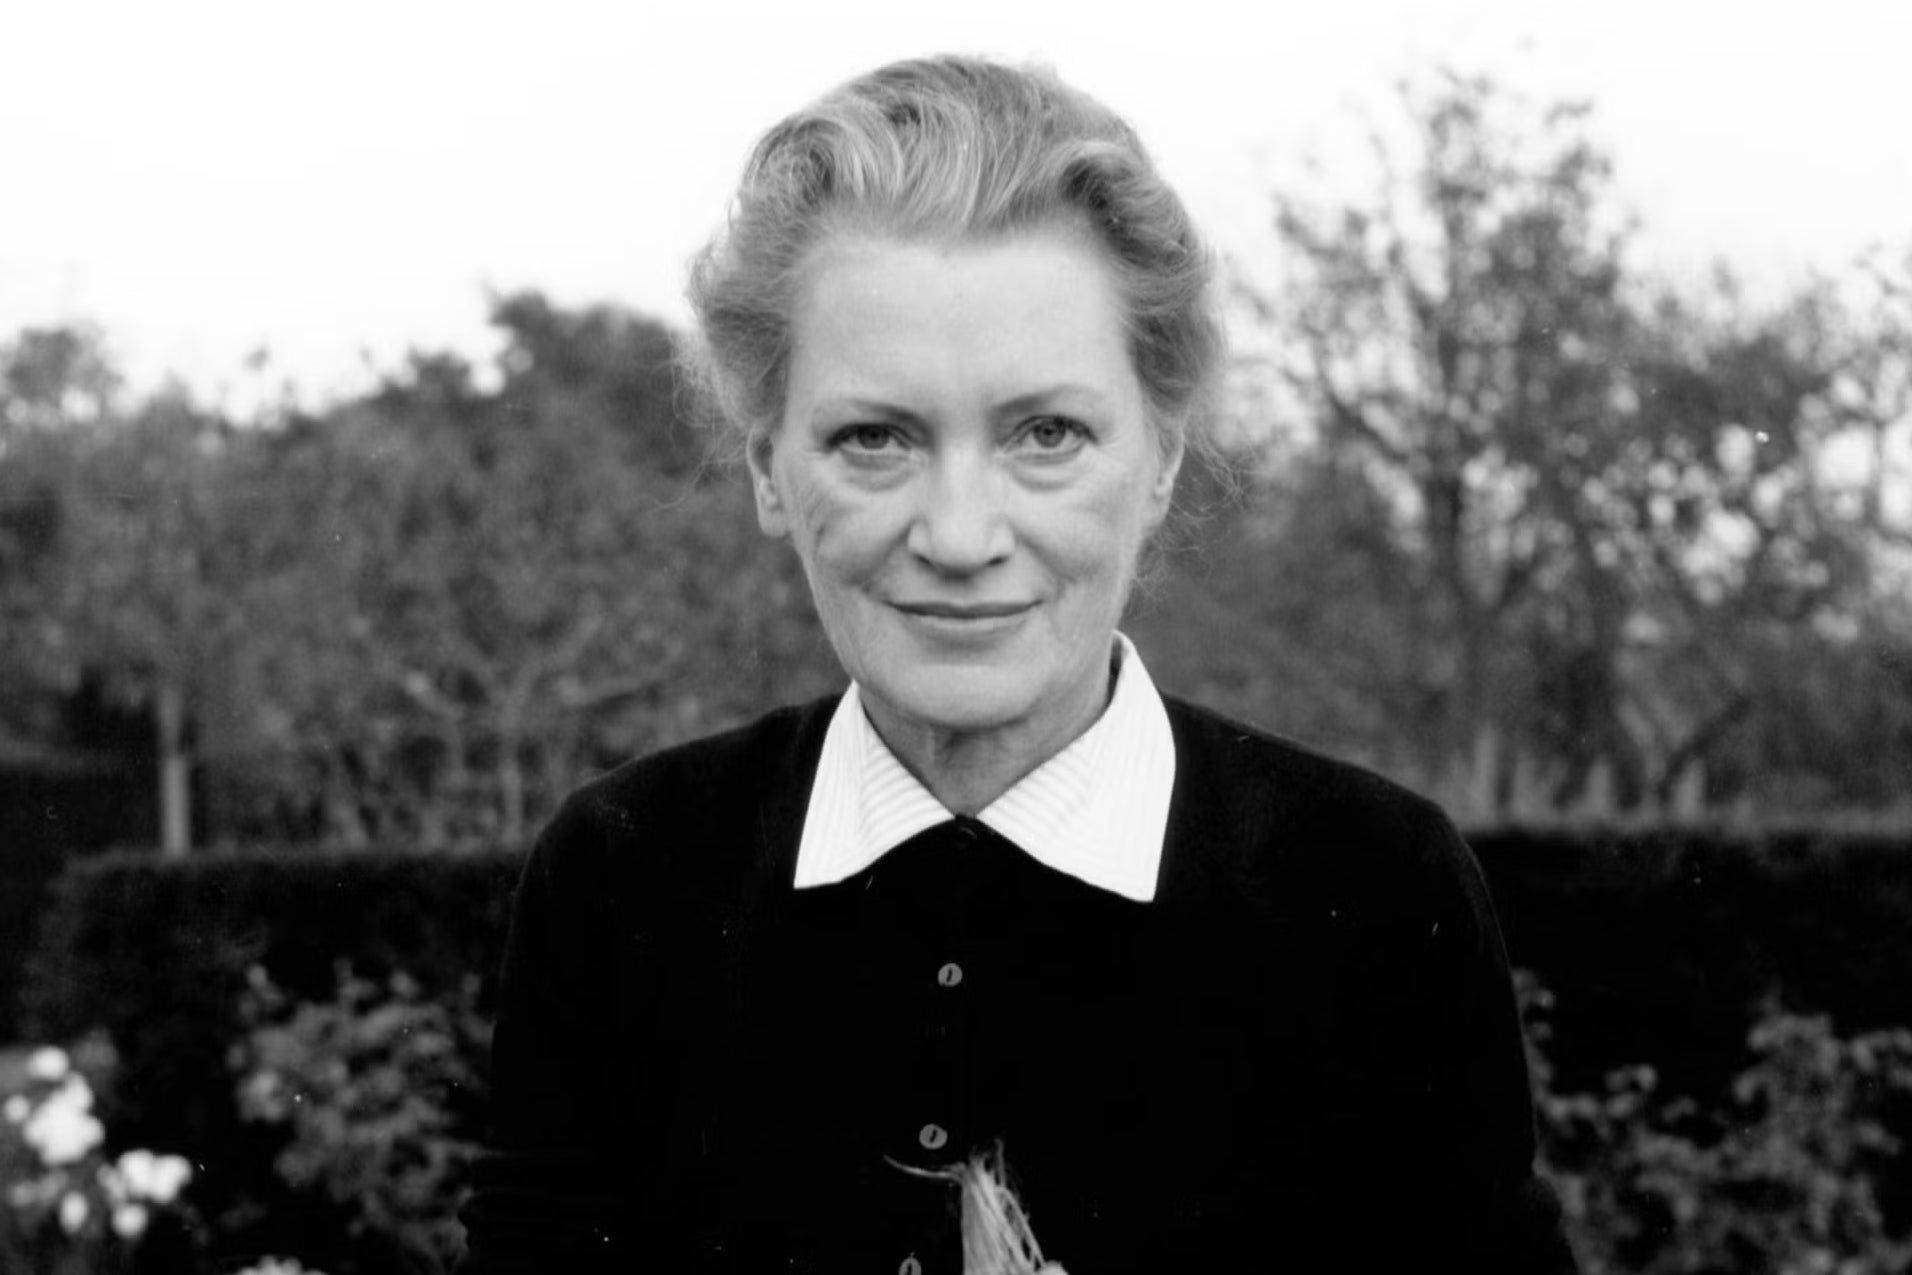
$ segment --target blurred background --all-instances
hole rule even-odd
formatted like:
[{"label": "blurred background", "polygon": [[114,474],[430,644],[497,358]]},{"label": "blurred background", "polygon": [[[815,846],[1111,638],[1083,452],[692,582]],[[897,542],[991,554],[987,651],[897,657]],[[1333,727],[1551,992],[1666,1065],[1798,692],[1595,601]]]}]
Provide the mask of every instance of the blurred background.
[{"label": "blurred background", "polygon": [[832,1],[808,5],[336,4],[308,12],[220,3],[15,5],[0,62],[0,1099],[0,1271],[437,1271],[458,1252],[453,1209],[482,1126],[489,985],[518,856],[564,791],[618,761],[841,686],[792,559],[758,535],[743,481],[696,425],[676,369],[684,260],[718,227],[745,152],[766,125],[846,77],[898,56],[953,49],[1042,61],[1130,116],[1218,249],[1234,350],[1216,460],[1184,476],[1185,523],[1127,625],[1165,689],[1373,766],[1441,799],[1471,832],[1502,912],[1534,1036],[1542,1150],[1589,1271],[1897,1271],[1912,1265],[1912,1032],[1912,324],[1912,10],[1896,4],[1354,2],[1335,5],[1101,7],[988,2],[917,14]]}]

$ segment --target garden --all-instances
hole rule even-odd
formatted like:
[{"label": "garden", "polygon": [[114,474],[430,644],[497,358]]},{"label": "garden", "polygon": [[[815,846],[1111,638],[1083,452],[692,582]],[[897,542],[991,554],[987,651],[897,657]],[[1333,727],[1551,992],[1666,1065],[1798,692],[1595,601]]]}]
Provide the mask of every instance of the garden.
[{"label": "garden", "polygon": [[[0,1078],[0,1160],[8,1186],[0,1217],[0,1267],[27,1275],[291,1275],[434,1275],[454,1266],[462,1243],[455,1213],[484,1133],[488,979],[518,858],[514,855],[425,856],[390,853],[232,855],[177,865],[142,855],[104,856],[60,877],[22,998],[31,1045],[9,1051]],[[1517,962],[1535,1086],[1541,1168],[1559,1197],[1588,1275],[1687,1272],[1886,1275],[1912,1263],[1912,1045],[1897,973],[1912,964],[1912,845],[1901,834],[1788,835],[1582,827],[1475,832]]]},{"label": "garden", "polygon": [[[1435,797],[1470,831],[1522,979],[1541,1159],[1588,1275],[1887,1275],[1912,1265],[1912,539],[1912,251],[1876,252],[1841,274],[1754,297],[1725,265],[1697,287],[1641,269],[1584,105],[1517,101],[1486,79],[1447,74],[1407,92],[1371,197],[1351,203],[1278,195],[1268,209],[1280,286],[1231,267],[1224,296],[1236,349],[1210,455],[1190,459],[1160,564],[1123,626],[1166,691],[1367,765]],[[495,360],[424,350],[329,403],[304,399],[257,360],[248,410],[174,386],[129,395],[104,333],[78,321],[0,340],[0,1275],[438,1275],[458,1260],[457,1207],[485,1132],[491,989],[522,849],[568,790],[612,765],[842,686],[795,561],[761,542],[747,484],[687,412],[680,334],[656,318],[522,291],[488,298]]]}]

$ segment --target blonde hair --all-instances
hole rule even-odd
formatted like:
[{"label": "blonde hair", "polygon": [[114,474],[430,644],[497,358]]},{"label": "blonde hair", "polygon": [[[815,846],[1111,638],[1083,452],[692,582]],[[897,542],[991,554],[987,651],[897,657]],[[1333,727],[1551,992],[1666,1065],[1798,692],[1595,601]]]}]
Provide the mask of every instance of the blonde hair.
[{"label": "blonde hair", "polygon": [[1115,274],[1125,309],[1131,358],[1165,449],[1210,409],[1224,342],[1212,299],[1213,261],[1180,201],[1151,163],[1130,126],[1108,108],[1047,72],[968,57],[945,56],[899,62],[854,79],[768,131],[748,160],[726,227],[692,262],[688,292],[701,338],[692,367],[720,415],[747,438],[773,429],[782,416],[794,304],[806,258],[823,237],[841,230],[937,240],[986,238],[1058,223],[1085,226]]}]

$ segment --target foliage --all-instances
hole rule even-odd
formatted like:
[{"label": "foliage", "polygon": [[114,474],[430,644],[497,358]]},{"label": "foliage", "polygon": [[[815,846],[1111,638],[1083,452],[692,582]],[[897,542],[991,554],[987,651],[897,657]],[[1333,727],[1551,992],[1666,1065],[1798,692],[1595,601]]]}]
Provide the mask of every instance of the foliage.
[{"label": "foliage", "polygon": [[[264,1135],[272,1154],[251,1160],[194,1149],[193,1160],[127,1148],[116,1094],[140,1081],[123,1075],[106,1036],[88,1037],[73,1057],[50,1047],[29,1052],[17,1080],[0,1079],[5,1119],[0,1121],[0,1270],[28,1275],[148,1275],[230,1269],[237,1255],[294,1250],[343,1275],[419,1275],[451,1268],[463,1243],[453,1212],[482,1129],[482,1070],[490,1028],[477,1006],[477,978],[434,995],[401,973],[376,984],[342,971],[330,997],[305,1000],[289,995],[255,969],[235,1017],[242,1025],[218,1074],[241,1116]],[[253,1269],[287,1275],[298,1265],[271,1258]],[[225,1179],[224,1192],[200,1192],[206,1178]]]},{"label": "foliage", "polygon": [[171,393],[152,397],[127,414],[102,406],[98,417],[22,431],[4,454],[10,478],[30,501],[13,548],[14,572],[0,573],[0,606],[23,614],[12,654],[43,683],[73,694],[90,679],[118,701],[152,713],[162,774],[163,842],[183,851],[191,833],[186,764],[189,704],[205,724],[231,720],[220,673],[237,647],[250,639],[238,597],[250,569],[247,537],[232,522],[223,456],[232,440],[230,425]]},{"label": "foliage", "polygon": [[[1860,279],[1754,308],[1729,286],[1678,296],[1633,268],[1605,186],[1609,166],[1574,110],[1518,112],[1487,84],[1459,79],[1410,104],[1420,143],[1367,205],[1324,211],[1283,200],[1277,230],[1293,268],[1280,294],[1241,288],[1254,324],[1227,434],[1258,462],[1245,504],[1208,512],[1208,553],[1179,557],[1131,622],[1165,687],[1376,762],[1487,817],[1519,804],[1699,805],[1742,796],[1800,810],[1902,796],[1912,729],[1912,517],[1904,495],[1912,414],[1912,263],[1879,258]],[[309,841],[458,848],[521,841],[572,785],[621,759],[826,690],[840,679],[788,554],[760,542],[743,479],[706,458],[680,407],[673,335],[658,323],[603,307],[569,311],[527,293],[493,300],[503,348],[493,367],[423,352],[358,397],[238,423],[171,391],[125,402],[97,333],[27,332],[0,352],[0,736],[70,746],[62,707],[91,686],[150,719],[144,748],[168,842]]]},{"label": "foliage", "polygon": [[1747,1037],[1753,1062],[1735,1077],[1723,1102],[1712,1106],[1660,1095],[1655,1069],[1642,1065],[1613,1070],[1599,1093],[1556,1092],[1546,1050],[1551,995],[1529,978],[1522,986],[1539,1108],[1542,1164],[1562,1199],[1577,1252],[1588,1275],[1622,1271],[1664,1275],[1680,1272],[1771,1272],[1780,1275],[1886,1275],[1912,1266],[1912,1219],[1887,1217],[1877,1179],[1900,1164],[1901,1140],[1887,1126],[1893,1113],[1903,1121],[1912,1092],[1912,1030],[1901,1027],[1840,1038],[1824,1016],[1797,1015],[1767,1003]]},{"label": "foliage", "polygon": [[1565,1085],[1596,1089],[1607,1071],[1642,1061],[1655,1065],[1663,1089],[1693,1097],[1713,1092],[1748,1064],[1745,1013],[1769,993],[1828,1014],[1850,1031],[1869,1031],[1905,1023],[1904,971],[1912,965],[1912,835],[1805,830],[1596,826],[1576,828],[1507,828],[1470,831],[1469,839],[1482,863],[1513,961],[1536,972],[1559,997],[1551,1056]]},{"label": "foliage", "polygon": [[[1859,1031],[1901,1021],[1905,970],[1912,966],[1912,841],[1904,834],[1573,825],[1469,830],[1516,961],[1540,973],[1560,996],[1555,1057],[1568,1084],[1590,1088],[1610,1067],[1650,1060],[1673,1089],[1701,1093],[1745,1065],[1743,1008],[1771,989]],[[516,852],[427,856],[390,848],[347,853],[264,851],[163,863],[142,855],[114,855],[75,865],[58,880],[43,916],[23,1009],[31,1035],[62,1040],[97,1027],[111,1032],[127,1082],[117,1104],[124,1137],[149,1145],[188,1149],[211,1168],[251,1153],[220,1079],[249,965],[259,964],[295,998],[328,998],[339,960],[374,981],[402,969],[433,993],[494,972],[503,949],[510,894],[522,860]],[[214,1193],[230,1175],[210,1171],[201,1188]]]},{"label": "foliage", "polygon": [[[1546,867],[1590,928],[1626,936],[1627,943],[1584,949],[1560,1010],[1531,982],[1525,989],[1545,1167],[1564,1200],[1588,1272],[1819,1271],[1859,1275],[1904,1269],[1912,1211],[1912,1175],[1897,1141],[1912,1124],[1912,1032],[1901,1026],[1903,954],[1873,952],[1887,979],[1872,1019],[1887,1025],[1837,1036],[1830,1019],[1766,1010],[1747,1034],[1742,989],[1770,976],[1792,997],[1814,1001],[1857,978],[1834,970],[1804,979],[1786,962],[1809,957],[1850,961],[1896,928],[1852,906],[1895,889],[1881,871],[1910,861],[1902,844],[1858,844],[1852,854],[1865,873],[1841,878],[1827,868],[1838,857],[1819,844],[1731,845],[1709,858],[1676,843],[1590,841],[1579,848],[1634,886],[1620,893],[1564,866],[1570,847],[1560,833],[1503,841],[1478,836],[1498,891],[1513,862]],[[203,1076],[246,1121],[210,1132],[215,1141],[249,1129],[254,1149],[167,1139],[200,1166],[191,1190],[205,1252],[294,1252],[336,1274],[430,1269],[455,1249],[449,1210],[480,1132],[478,1075],[487,1032],[474,972],[417,980],[382,962],[378,976],[343,975],[314,930],[296,941],[326,963],[323,978],[278,954],[299,985],[249,971],[219,1024],[193,1020],[224,1051]],[[1588,1079],[1587,1044],[1555,1033],[1581,1009],[1572,1001],[1616,988],[1645,1000],[1639,979],[1612,966],[1616,947],[1633,946],[1684,999],[1656,1021],[1677,1032],[1721,1002],[1744,1042],[1727,1069],[1663,1078],[1682,1047],[1657,1029],[1625,1039],[1651,1049]],[[173,916],[229,889],[276,917],[315,906],[312,883],[364,874],[366,884],[342,890],[346,913],[395,888],[392,857],[336,857],[307,875],[287,870],[298,859],[260,859],[257,881],[212,861],[106,874],[125,890],[91,895],[107,911],[144,894]],[[86,1129],[85,1104],[66,1103],[70,1137],[40,1139],[59,1158],[129,1144],[128,1097],[179,1105],[181,1091],[150,1052],[117,1065],[82,1062],[81,1069],[105,1085],[104,1128]],[[172,968],[176,985],[145,987],[146,1008],[125,1020],[152,1023],[209,974],[183,959],[191,945],[165,950],[131,944],[121,957]],[[1694,904],[1699,881],[1747,910],[1738,926],[1720,924]],[[1840,947],[1816,897],[1843,902],[1857,948]],[[112,1201],[96,1172],[88,1218],[106,1245]],[[1807,914],[1798,935],[1779,933],[1770,913],[1791,905]],[[1669,917],[1695,923],[1686,948],[1668,950]],[[421,871],[462,873],[471,859],[413,859]],[[1790,954],[1777,964],[1729,968],[1770,947]],[[195,937],[213,947],[236,910]],[[1518,959],[1532,937],[1516,927],[1508,934]],[[445,906],[400,896],[398,911]],[[68,1244],[48,1231],[42,1208],[39,1240]],[[1689,981],[1687,964],[1717,972]],[[163,888],[184,881],[203,894]],[[96,965],[108,982],[126,976]]]},{"label": "foliage", "polygon": [[569,787],[626,756],[745,716],[771,676],[802,689],[803,661],[767,656],[785,644],[765,634],[791,625],[791,611],[765,610],[765,600],[795,600],[790,571],[761,553],[740,482],[713,482],[677,413],[672,338],[660,325],[611,311],[558,312],[533,295],[500,299],[493,316],[507,338],[493,389],[455,358],[422,356],[369,394],[261,437],[233,477],[254,495],[254,539],[264,563],[245,586],[263,626],[230,670],[252,705],[264,789],[313,794],[297,818],[333,843],[471,846],[520,843]]},{"label": "foliage", "polygon": [[[1412,104],[1420,145],[1366,206],[1322,211],[1284,200],[1277,228],[1293,269],[1280,294],[1241,288],[1268,357],[1240,369],[1228,436],[1257,462],[1245,504],[1209,511],[1207,553],[1179,557],[1131,622],[1164,686],[1395,770],[1477,815],[1566,804],[1688,809],[1738,798],[1796,810],[1902,800],[1912,743],[1912,262],[1879,257],[1861,275],[1754,307],[1730,285],[1677,295],[1634,269],[1606,188],[1608,166],[1577,111],[1517,112],[1488,84],[1459,80]],[[742,477],[707,460],[681,409],[671,332],[608,307],[567,312],[525,293],[493,302],[504,348],[492,368],[423,353],[357,398],[241,423],[168,392],[124,403],[97,333],[28,332],[0,352],[0,731],[52,749],[75,742],[62,707],[92,688],[144,715],[169,841],[280,840],[460,847],[520,841],[577,781],[624,758],[826,690],[839,679],[789,556],[760,542]]]},{"label": "foliage", "polygon": [[169,862],[132,854],[100,857],[68,868],[50,899],[23,1006],[31,1033],[46,1040],[103,1028],[116,1044],[125,1081],[116,1107],[122,1134],[155,1145],[184,1148],[211,1169],[202,1185],[210,1210],[224,1205],[213,1196],[251,1171],[257,1137],[240,1126],[223,1074],[226,1051],[240,1031],[235,1012],[256,963],[295,997],[322,998],[332,995],[336,962],[346,961],[365,978],[381,978],[403,969],[429,991],[457,987],[467,975],[489,976],[502,950],[509,898],[522,859],[515,853],[429,856],[390,850],[330,854],[267,852]]},{"label": "foliage", "polygon": [[193,1245],[198,1226],[194,1211],[181,1195],[193,1172],[184,1158],[133,1148],[111,1156],[105,1149],[106,1128],[95,1113],[95,1084],[110,1077],[114,1063],[110,1045],[97,1038],[84,1042],[74,1058],[58,1048],[42,1047],[29,1054],[18,1086],[0,1086],[5,1118],[0,1121],[0,1181],[6,1184],[0,1203],[0,1269],[35,1275],[97,1275],[158,1268]]},{"label": "foliage", "polygon": [[1909,479],[1911,344],[1903,311],[1912,269],[1880,264],[1865,295],[1813,283],[1768,306],[1749,303],[1724,269],[1712,289],[1678,294],[1636,271],[1626,256],[1630,229],[1607,193],[1612,163],[1590,137],[1584,107],[1517,102],[1486,80],[1451,75],[1404,98],[1412,142],[1382,145],[1382,179],[1370,200],[1331,208],[1278,200],[1276,234],[1288,253],[1280,292],[1243,283],[1239,296],[1268,350],[1262,371],[1298,410],[1295,430],[1262,435],[1262,487],[1215,571],[1246,604],[1255,654],[1306,679],[1275,719],[1432,783],[1472,765],[1489,730],[1502,733],[1475,815],[1491,816],[1511,757],[1537,758],[1557,803],[1604,775],[1626,800],[1664,800],[1694,773],[1715,797],[1744,795],[1798,808],[1901,798],[1912,744],[1912,628],[1901,600],[1912,507],[1891,494]]},{"label": "foliage", "polygon": [[455,991],[433,999],[402,973],[379,985],[341,970],[337,992],[330,1000],[295,1003],[255,968],[241,1014],[249,1029],[232,1051],[240,1110],[246,1119],[282,1128],[288,1137],[274,1164],[279,1177],[295,1191],[319,1193],[344,1215],[349,1235],[393,1253],[401,1270],[448,1269],[462,1251],[462,1233],[453,1215],[478,1145],[473,1139],[484,1094],[479,1070],[489,1041],[489,1022],[477,1012],[477,979],[469,978]]},{"label": "foliage", "polygon": [[[35,398],[0,401],[20,422],[0,444],[0,636],[29,706],[73,694],[90,679],[152,716],[167,845],[242,837],[455,847],[517,842],[582,778],[636,752],[735,722],[773,700],[821,692],[836,678],[789,561],[762,548],[742,480],[707,463],[679,413],[673,336],[657,323],[603,308],[567,313],[530,294],[497,299],[492,313],[506,340],[495,369],[474,369],[453,356],[421,354],[361,397],[240,427],[171,391],[126,408],[67,383],[91,364],[48,356],[48,340],[0,351]],[[56,715],[40,708],[24,728],[57,735]]]}]

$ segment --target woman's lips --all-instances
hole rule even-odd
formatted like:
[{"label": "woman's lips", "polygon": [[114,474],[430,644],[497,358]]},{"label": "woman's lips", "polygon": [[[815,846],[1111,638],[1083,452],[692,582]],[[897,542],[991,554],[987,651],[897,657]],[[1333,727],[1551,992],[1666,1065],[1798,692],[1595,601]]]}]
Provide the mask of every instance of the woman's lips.
[{"label": "woman's lips", "polygon": [[904,602],[892,604],[917,630],[943,637],[966,638],[991,637],[1015,627],[1035,608],[1035,603],[980,603]]},{"label": "woman's lips", "polygon": [[973,620],[996,619],[1015,615],[1029,609],[1034,604],[1025,602],[979,603],[960,604],[936,602],[900,602],[892,604],[898,609],[912,615],[959,620]]}]

